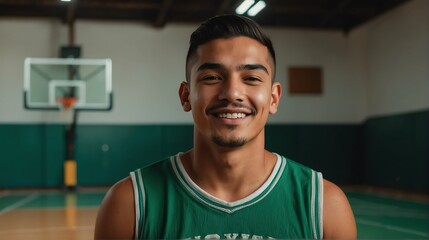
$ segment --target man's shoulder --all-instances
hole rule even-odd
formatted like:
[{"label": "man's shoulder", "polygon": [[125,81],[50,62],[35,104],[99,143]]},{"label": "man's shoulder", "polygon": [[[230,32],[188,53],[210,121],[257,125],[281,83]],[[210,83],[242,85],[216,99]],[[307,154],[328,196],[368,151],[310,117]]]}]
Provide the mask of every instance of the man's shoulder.
[{"label": "man's shoulder", "polygon": [[147,172],[154,171],[168,167],[171,163],[172,159],[173,161],[175,157],[175,155],[172,155],[172,156],[164,158],[160,158],[159,160],[152,162],[134,170],[133,172],[137,172],[138,171],[143,172]]},{"label": "man's shoulder", "polygon": [[149,164],[140,168],[133,170],[130,174],[131,178],[136,178],[136,182],[140,177],[144,182],[144,180],[157,181],[163,182],[171,178],[171,177],[174,173],[173,172],[172,165],[172,161],[174,161],[177,155],[173,155],[171,156]]},{"label": "man's shoulder", "polygon": [[309,173],[313,172],[317,172],[317,170],[315,170],[309,166],[305,165],[304,164],[286,157],[278,154],[282,160],[286,163],[286,168],[288,171],[305,172],[309,172]]},{"label": "man's shoulder", "polygon": [[322,182],[323,178],[323,174],[303,164],[285,157],[278,155],[281,157],[284,167],[281,173],[281,181],[288,186],[293,187],[304,185],[312,186],[315,185],[319,186]]}]

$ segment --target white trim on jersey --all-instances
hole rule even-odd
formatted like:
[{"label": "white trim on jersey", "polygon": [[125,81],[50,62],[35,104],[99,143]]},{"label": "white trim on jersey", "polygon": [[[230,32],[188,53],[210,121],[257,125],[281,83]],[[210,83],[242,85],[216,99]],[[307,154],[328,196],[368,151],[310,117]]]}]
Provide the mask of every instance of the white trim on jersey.
[{"label": "white trim on jersey", "polygon": [[318,180],[318,184],[319,184],[318,188],[319,192],[318,195],[319,219],[319,239],[322,239],[323,237],[323,195],[324,197],[323,192],[323,177],[322,173],[318,172],[317,174]]},{"label": "white trim on jersey", "polygon": [[[136,175],[135,172],[130,172],[134,193],[135,207],[135,239],[140,239],[140,235],[139,230],[140,228],[143,229],[144,223],[144,215],[146,211],[145,207],[146,203],[145,190],[142,178],[141,169],[138,169]],[[141,199],[143,211],[140,208],[140,197],[142,198]],[[142,223],[140,225],[140,221],[141,219]],[[141,191],[141,197],[140,193],[139,188]],[[140,213],[142,212],[142,215]]]},{"label": "white trim on jersey", "polygon": [[174,163],[174,159],[172,156],[171,161],[171,163],[174,171],[177,177],[177,178],[180,182],[187,190],[187,191],[197,199],[202,202],[211,207],[227,213],[230,213],[233,212],[228,209],[225,209],[209,203],[205,201],[201,198],[186,184],[184,179],[182,179],[179,175],[179,171]]},{"label": "white trim on jersey", "polygon": [[[227,213],[232,213],[236,211],[252,205],[258,202],[267,196],[271,191],[277,183],[281,176],[286,165],[287,161],[277,154],[275,154],[277,158],[276,163],[269,177],[263,185],[254,192],[248,196],[242,199],[232,202],[226,201],[218,198],[208,193],[197,185],[189,176],[186,171],[180,159],[179,154],[177,154],[175,158],[170,158],[171,163],[173,167],[175,173],[177,177],[183,186],[195,197],[201,201],[205,204],[216,209],[223,211]],[[197,192],[209,200],[225,207],[216,206],[201,198],[196,192]],[[250,202],[260,196],[269,186],[268,191],[256,201]],[[284,161],[284,164],[281,163]]]},{"label": "white trim on jersey", "polygon": [[[140,215],[142,229],[141,227],[142,231],[143,230],[146,211],[146,200],[145,189],[144,184],[142,178],[141,169],[138,169],[138,183],[140,187],[141,191],[142,202],[143,212],[142,210],[142,215]],[[140,237],[140,232],[139,234],[139,239]]]},{"label": "white trim on jersey", "polygon": [[[323,177],[321,173],[313,170],[311,172],[311,181],[312,185],[311,192],[311,216],[313,235],[315,239],[322,239],[323,237]],[[318,215],[316,217],[316,206],[318,211],[317,210]],[[316,233],[318,233],[316,229],[318,228],[319,230],[319,234]],[[317,190],[317,194],[316,193],[316,188]],[[317,198],[316,200],[316,194]]]},{"label": "white trim on jersey", "polygon": [[310,207],[311,213],[311,218],[313,235],[314,239],[316,239],[318,238],[316,230],[316,225],[315,206],[315,198],[316,184],[316,180],[315,173],[312,169],[311,171],[311,185],[312,183],[311,192],[311,203]]},{"label": "white trim on jersey", "polygon": [[132,182],[134,193],[135,214],[135,229],[134,238],[137,239],[138,239],[138,229],[140,228],[139,223],[140,216],[139,199],[138,189],[137,184],[136,177],[134,172],[130,172],[130,175]]}]

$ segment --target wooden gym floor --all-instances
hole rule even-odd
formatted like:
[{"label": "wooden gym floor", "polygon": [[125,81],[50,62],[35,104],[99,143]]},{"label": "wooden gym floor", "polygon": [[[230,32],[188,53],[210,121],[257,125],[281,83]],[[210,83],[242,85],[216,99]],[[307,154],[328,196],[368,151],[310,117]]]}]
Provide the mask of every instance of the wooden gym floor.
[{"label": "wooden gym floor", "polygon": [[[46,240],[53,239],[92,239],[97,211],[107,189],[82,189],[77,192],[66,192],[52,190],[0,191],[0,239],[16,240],[21,239],[42,239]],[[407,199],[385,195],[378,193],[372,193],[354,190],[347,190],[347,195],[354,211],[358,227],[358,239],[374,239],[378,238],[389,239],[429,239],[429,201],[425,199]]]}]

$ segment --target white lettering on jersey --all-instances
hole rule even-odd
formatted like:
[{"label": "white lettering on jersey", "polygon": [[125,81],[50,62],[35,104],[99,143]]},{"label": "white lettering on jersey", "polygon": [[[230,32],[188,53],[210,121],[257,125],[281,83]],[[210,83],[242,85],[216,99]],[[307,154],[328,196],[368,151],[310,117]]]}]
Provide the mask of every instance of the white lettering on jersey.
[{"label": "white lettering on jersey", "polygon": [[[224,238],[229,240],[240,239],[251,239],[255,240],[264,239],[276,239],[269,236],[266,237],[257,235],[246,234],[230,233],[226,233],[228,234],[223,234]],[[220,235],[216,234],[209,234],[205,236],[204,239],[221,239]],[[185,238],[188,239],[201,239],[201,236],[196,236],[192,238]]]},{"label": "white lettering on jersey", "polygon": [[210,234],[208,235],[207,235],[203,238],[206,239],[221,239],[219,235],[217,234]]},{"label": "white lettering on jersey", "polygon": [[224,234],[225,238],[228,239],[235,239],[240,235],[236,233],[232,233],[234,234]]},{"label": "white lettering on jersey", "polygon": [[264,239],[263,236],[254,235],[253,234],[252,239]]}]

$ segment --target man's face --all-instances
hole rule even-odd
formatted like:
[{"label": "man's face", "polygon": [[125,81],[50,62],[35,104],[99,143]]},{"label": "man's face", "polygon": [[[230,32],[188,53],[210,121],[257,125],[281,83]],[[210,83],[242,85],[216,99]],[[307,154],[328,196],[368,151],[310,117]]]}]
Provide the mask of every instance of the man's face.
[{"label": "man's face", "polygon": [[281,86],[277,83],[273,83],[274,65],[267,48],[257,41],[247,37],[239,37],[225,39],[218,39],[210,41],[198,47],[195,54],[190,59],[187,67],[190,74],[189,83],[182,83],[179,93],[184,111],[192,111],[195,127],[196,138],[202,138],[211,141],[220,146],[227,147],[239,147],[259,137],[263,140],[263,130],[267,120],[268,114],[274,114],[277,110],[278,103],[281,95]]}]

